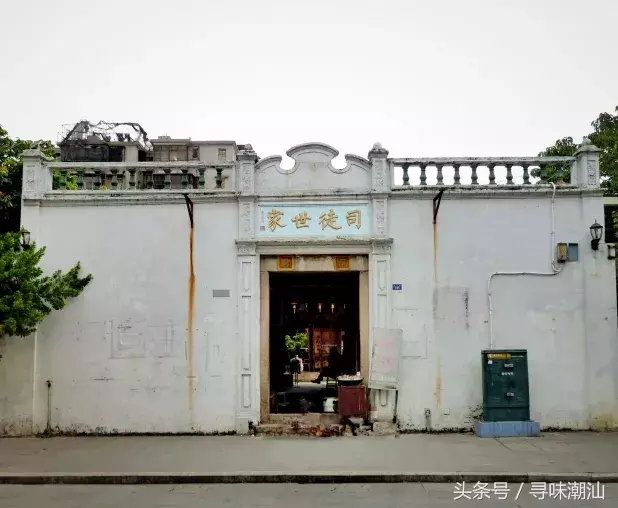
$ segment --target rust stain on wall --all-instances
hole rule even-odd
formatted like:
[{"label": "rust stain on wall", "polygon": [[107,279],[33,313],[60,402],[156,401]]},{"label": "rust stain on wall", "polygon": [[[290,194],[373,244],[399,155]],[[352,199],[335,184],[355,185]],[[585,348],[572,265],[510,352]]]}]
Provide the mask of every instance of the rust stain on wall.
[{"label": "rust stain on wall", "polygon": [[441,357],[439,353],[437,356],[437,363],[436,368],[437,366],[435,385],[435,393],[436,407],[439,408],[442,406],[442,386],[441,363]]},{"label": "rust stain on wall", "polygon": [[438,242],[437,229],[437,225],[435,222],[433,225],[433,252],[434,260],[433,258],[434,272],[434,282],[437,282],[438,274],[437,257],[438,259]]},{"label": "rust stain on wall", "polygon": [[192,224],[190,228],[189,251],[189,262],[190,266],[188,304],[188,319],[187,358],[187,370],[189,397],[189,407],[191,415],[191,424],[193,420],[194,386],[195,382],[194,369],[194,328],[193,324],[194,318],[195,294],[194,252],[194,229]]}]

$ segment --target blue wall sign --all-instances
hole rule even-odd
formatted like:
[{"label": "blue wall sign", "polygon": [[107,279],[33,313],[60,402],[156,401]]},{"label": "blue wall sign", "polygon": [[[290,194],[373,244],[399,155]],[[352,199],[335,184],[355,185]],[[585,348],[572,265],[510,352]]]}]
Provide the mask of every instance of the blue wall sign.
[{"label": "blue wall sign", "polygon": [[403,287],[403,285],[401,284],[392,284],[392,290],[395,291],[402,291]]}]

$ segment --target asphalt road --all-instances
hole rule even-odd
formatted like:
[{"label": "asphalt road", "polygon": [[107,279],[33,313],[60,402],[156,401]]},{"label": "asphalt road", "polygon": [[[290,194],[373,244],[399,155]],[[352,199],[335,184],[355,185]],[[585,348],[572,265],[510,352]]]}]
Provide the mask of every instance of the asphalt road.
[{"label": "asphalt road", "polygon": [[[92,508],[211,507],[231,507],[238,508],[261,507],[310,508],[317,507],[340,508],[393,508],[397,507],[432,508],[473,506],[512,508],[526,508],[591,507],[606,508],[618,506],[618,484],[608,484],[604,486],[604,499],[537,499],[530,494],[530,486],[525,484],[516,500],[520,484],[507,485],[510,490],[491,494],[489,500],[485,495],[483,500],[462,498],[454,500],[462,491],[453,484],[364,484],[328,485],[261,484],[256,485],[203,485],[101,486],[91,485],[69,486],[65,485],[27,486],[0,485],[0,508],[30,508],[34,507],[55,508]],[[578,488],[562,489],[553,487],[552,496],[577,493]],[[466,496],[473,486],[465,485]],[[551,487],[546,486],[546,495]],[[487,487],[493,489],[493,483]],[[477,489],[477,494],[483,489]]]}]

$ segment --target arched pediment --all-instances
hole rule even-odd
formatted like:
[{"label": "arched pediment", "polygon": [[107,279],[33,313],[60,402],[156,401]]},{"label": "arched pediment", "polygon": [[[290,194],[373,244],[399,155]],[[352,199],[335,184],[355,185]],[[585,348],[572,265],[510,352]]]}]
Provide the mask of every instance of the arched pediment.
[{"label": "arched pediment", "polygon": [[256,191],[298,191],[345,190],[366,191],[371,188],[371,166],[368,160],[360,156],[345,154],[346,166],[340,169],[333,167],[332,160],[340,154],[336,149],[326,144],[314,142],[294,146],[285,153],[295,161],[292,168],[288,170],[281,167],[282,156],[271,156],[261,159],[255,166],[256,176],[255,181]]}]

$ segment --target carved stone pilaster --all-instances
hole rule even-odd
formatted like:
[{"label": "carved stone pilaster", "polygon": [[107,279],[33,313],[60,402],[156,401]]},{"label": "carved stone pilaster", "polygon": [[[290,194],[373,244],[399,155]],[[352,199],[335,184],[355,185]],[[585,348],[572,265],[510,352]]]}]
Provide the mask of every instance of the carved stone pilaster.
[{"label": "carved stone pilaster", "polygon": [[371,151],[369,152],[368,157],[372,167],[372,192],[385,193],[390,192],[391,185],[388,158],[388,151],[382,147],[381,143],[375,143]]},{"label": "carved stone pilaster", "polygon": [[[391,320],[391,254],[390,250],[392,239],[373,239],[372,244],[372,253],[370,257],[371,271],[372,276],[370,282],[372,306],[372,333],[374,328],[389,328]],[[392,422],[395,410],[395,400],[396,392],[391,390],[371,389],[370,396],[372,411],[372,420],[378,421]]]},{"label": "carved stone pilaster", "polygon": [[238,235],[238,240],[252,240],[255,236],[255,200],[251,197],[247,198],[240,195],[238,204],[239,208]]},{"label": "carved stone pilaster", "polygon": [[388,232],[387,221],[387,199],[373,199],[373,230],[374,236],[379,237],[386,237]]},{"label": "carved stone pilaster", "polygon": [[23,161],[22,197],[25,199],[39,199],[44,197],[45,193],[52,190],[52,174],[51,170],[47,164],[47,160],[40,150],[36,149],[29,149],[22,152]]},{"label": "carved stone pilaster", "polygon": [[245,145],[246,149],[239,152],[238,157],[238,170],[239,176],[237,180],[237,189],[240,193],[245,195],[254,193],[255,187],[255,165],[257,158],[257,156],[250,145]]},{"label": "carved stone pilaster", "polygon": [[236,429],[237,433],[247,433],[249,429],[249,423],[257,423],[259,419],[259,317],[258,309],[259,281],[259,258],[256,254],[256,245],[254,241],[237,240],[238,258],[238,325],[237,358],[238,379],[237,388]]},{"label": "carved stone pilaster", "polygon": [[584,137],[582,145],[575,154],[577,159],[572,168],[571,173],[571,183],[577,185],[582,188],[600,188],[599,155],[600,149],[593,145],[587,137]]}]

